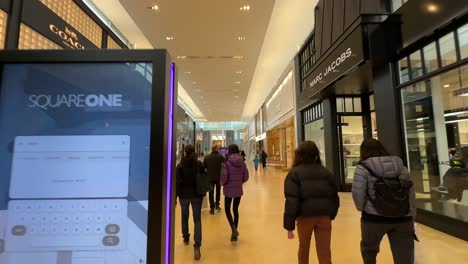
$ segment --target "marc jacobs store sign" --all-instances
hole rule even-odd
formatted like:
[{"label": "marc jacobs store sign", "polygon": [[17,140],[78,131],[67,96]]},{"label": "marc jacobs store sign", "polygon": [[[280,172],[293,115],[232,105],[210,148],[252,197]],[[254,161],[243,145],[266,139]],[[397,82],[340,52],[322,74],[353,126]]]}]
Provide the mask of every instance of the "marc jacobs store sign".
[{"label": "marc jacobs store sign", "polygon": [[305,91],[312,96],[321,91],[364,60],[363,52],[362,31],[360,27],[353,31],[347,38],[328,55],[326,59],[322,61],[319,65],[315,67],[313,71],[306,77],[304,91]]},{"label": "marc jacobs store sign", "polygon": [[87,49],[97,49],[97,47],[73,27],[63,20],[61,18],[39,1],[34,0],[32,1],[24,1],[22,15],[22,23],[24,23],[42,35],[66,49],[76,49],[80,50]]}]

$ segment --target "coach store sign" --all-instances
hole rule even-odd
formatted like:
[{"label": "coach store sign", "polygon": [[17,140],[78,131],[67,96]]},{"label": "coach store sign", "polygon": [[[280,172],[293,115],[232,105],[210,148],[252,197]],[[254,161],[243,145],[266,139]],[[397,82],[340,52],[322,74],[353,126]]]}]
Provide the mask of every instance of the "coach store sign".
[{"label": "coach store sign", "polygon": [[66,49],[75,49],[79,50],[90,49],[95,49],[99,48],[80,33],[80,32],[70,25],[39,1],[25,1],[23,5],[22,18],[22,22],[49,39]]},{"label": "coach store sign", "polygon": [[306,78],[304,90],[306,90],[313,95],[321,91],[364,60],[363,52],[362,33],[360,26],[353,32],[331,53],[318,65],[314,69]]}]

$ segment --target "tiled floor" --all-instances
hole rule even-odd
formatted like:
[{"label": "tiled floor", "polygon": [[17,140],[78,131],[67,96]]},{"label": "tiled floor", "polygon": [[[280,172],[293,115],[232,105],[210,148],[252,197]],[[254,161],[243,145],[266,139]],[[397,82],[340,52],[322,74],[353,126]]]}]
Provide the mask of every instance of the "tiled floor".
[{"label": "tiled floor", "polygon": [[[245,194],[242,199],[240,209],[239,240],[236,244],[230,242],[230,230],[224,212],[210,215],[207,209],[202,212],[203,235],[202,258],[199,262],[193,260],[193,247],[184,245],[181,238],[180,225],[180,211],[177,210],[176,226],[175,259],[175,264],[198,263],[223,264],[246,263],[260,264],[267,263],[297,263],[296,255],[298,244],[297,239],[288,241],[286,232],[282,227],[283,208],[284,204],[283,183],[286,173],[278,169],[269,167],[264,171],[256,172],[251,168],[251,178],[245,185]],[[332,251],[334,263],[342,263],[351,264],[362,263],[359,248],[360,237],[359,214],[355,209],[349,192],[341,195],[341,207],[337,218],[333,225]],[[417,251],[417,264],[457,264],[468,263],[468,243],[424,226],[419,226],[421,242],[418,246],[422,249]],[[388,243],[385,239],[381,246],[381,252],[378,257],[378,264],[389,264],[393,263]],[[318,263],[313,245],[311,251],[311,263]]]}]

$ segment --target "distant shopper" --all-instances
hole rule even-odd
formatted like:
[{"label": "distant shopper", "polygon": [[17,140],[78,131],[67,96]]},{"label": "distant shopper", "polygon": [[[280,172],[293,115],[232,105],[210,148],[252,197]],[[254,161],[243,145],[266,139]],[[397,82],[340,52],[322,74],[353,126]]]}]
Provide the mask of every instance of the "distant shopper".
[{"label": "distant shopper", "polygon": [[242,149],[241,153],[241,157],[242,156],[244,161],[246,161],[246,154]]},{"label": "distant shopper", "polygon": [[[221,188],[220,181],[221,171],[222,165],[224,161],[224,157],[219,153],[219,146],[214,145],[210,154],[206,156],[203,163],[207,170],[207,173],[213,188],[209,193],[210,210],[210,214],[214,214],[215,210],[217,211],[221,211],[220,204],[220,192]],[[216,201],[215,198],[215,192],[216,190]]]},{"label": "distant shopper", "polygon": [[320,153],[315,143],[311,141],[306,141],[299,146],[295,152],[295,158],[292,170],[288,174],[285,180],[284,188],[285,198],[284,227],[288,232],[288,238],[293,240],[296,221],[297,221],[297,230],[299,238],[299,243],[298,264],[309,264],[309,253],[312,234],[315,232],[315,238],[317,254],[319,264],[331,264],[331,235],[332,225],[331,221],[335,219],[338,211],[339,205],[338,187],[331,172],[322,165],[320,157]]},{"label": "distant shopper", "polygon": [[415,232],[414,228],[415,204],[415,194],[408,171],[399,157],[389,155],[381,143],[375,139],[366,139],[360,146],[361,160],[355,171],[352,189],[353,199],[357,209],[362,212],[361,225],[361,252],[364,264],[375,264],[381,241],[386,234],[390,242],[393,258],[395,264],[414,264],[414,242]]},{"label": "distant shopper", "polygon": [[[234,144],[228,147],[228,153],[227,160],[223,163],[221,178],[221,184],[223,187],[225,198],[225,212],[232,231],[231,237],[231,241],[237,241],[239,235],[238,231],[239,215],[239,211],[238,211],[242,195],[243,195],[243,183],[247,182],[249,178],[249,174],[245,163],[242,157],[239,153],[239,147]],[[234,215],[234,219],[231,212],[231,204],[233,203],[232,210]]]},{"label": "distant shopper", "polygon": [[258,166],[260,161],[258,156],[256,153],[255,156],[253,160],[254,166],[256,171],[258,170]]},{"label": "distant shopper", "polygon": [[196,178],[198,173],[205,173],[203,165],[200,161],[197,160],[197,156],[193,145],[186,145],[184,151],[184,155],[181,162],[177,165],[176,174],[176,191],[181,207],[182,225],[182,229],[184,244],[188,245],[190,238],[189,227],[188,223],[189,217],[189,206],[192,206],[194,226],[194,238],[195,242],[194,247],[194,258],[198,261],[201,257],[200,249],[202,240],[202,234],[201,211],[203,200],[203,196],[197,194]]},{"label": "distant shopper", "polygon": [[265,168],[266,168],[267,160],[268,156],[266,152],[263,150],[262,149],[261,155],[261,159],[262,167]]}]

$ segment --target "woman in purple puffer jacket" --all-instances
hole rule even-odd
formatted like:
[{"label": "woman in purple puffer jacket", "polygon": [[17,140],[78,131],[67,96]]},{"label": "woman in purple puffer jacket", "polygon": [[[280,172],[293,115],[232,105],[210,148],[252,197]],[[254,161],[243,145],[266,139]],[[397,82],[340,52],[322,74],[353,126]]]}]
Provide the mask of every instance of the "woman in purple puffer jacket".
[{"label": "woman in purple puffer jacket", "polygon": [[[221,180],[221,184],[223,188],[225,199],[225,209],[226,215],[232,230],[231,241],[236,241],[239,234],[237,230],[239,219],[239,214],[238,210],[243,193],[243,189],[242,185],[248,180],[249,174],[245,163],[238,146],[233,144],[228,147],[228,156],[222,167]],[[231,212],[231,205],[233,203],[233,208],[234,220]]]}]

